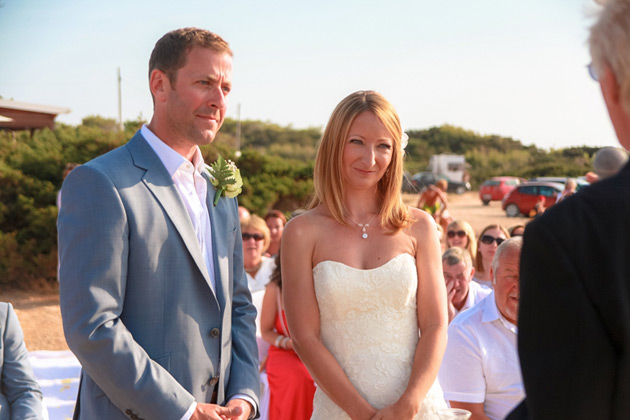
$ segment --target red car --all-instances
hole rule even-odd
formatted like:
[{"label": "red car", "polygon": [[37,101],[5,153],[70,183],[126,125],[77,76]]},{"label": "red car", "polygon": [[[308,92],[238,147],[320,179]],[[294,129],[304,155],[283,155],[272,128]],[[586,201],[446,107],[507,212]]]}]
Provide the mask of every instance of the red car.
[{"label": "red car", "polygon": [[522,183],[522,179],[517,177],[507,176],[503,176],[499,177],[494,177],[483,182],[480,188],[479,197],[484,205],[488,205],[492,201],[501,201],[506,194]]},{"label": "red car", "polygon": [[541,195],[545,197],[545,209],[555,204],[557,196],[564,188],[562,184],[551,182],[533,181],[523,183],[516,187],[504,197],[502,207],[508,217],[515,217],[521,214],[525,215],[529,215],[531,210],[534,209]]}]

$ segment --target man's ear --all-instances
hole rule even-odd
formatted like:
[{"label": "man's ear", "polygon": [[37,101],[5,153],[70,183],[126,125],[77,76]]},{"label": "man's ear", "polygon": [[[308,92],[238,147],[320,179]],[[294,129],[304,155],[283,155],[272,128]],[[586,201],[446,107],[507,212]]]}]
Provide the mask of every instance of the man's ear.
[{"label": "man's ear", "polygon": [[170,87],[170,81],[167,75],[162,71],[158,69],[154,69],[151,73],[150,78],[150,87],[151,93],[154,98],[154,101],[159,102],[164,102],[166,98],[166,92]]},{"label": "man's ear", "polygon": [[475,273],[475,268],[473,267],[472,266],[470,270],[470,275],[469,275],[471,282],[473,278]]},{"label": "man's ear", "polygon": [[603,74],[600,78],[600,84],[603,95],[606,101],[609,105],[621,106],[621,99],[619,86],[617,82],[616,78],[609,65],[605,65]]}]

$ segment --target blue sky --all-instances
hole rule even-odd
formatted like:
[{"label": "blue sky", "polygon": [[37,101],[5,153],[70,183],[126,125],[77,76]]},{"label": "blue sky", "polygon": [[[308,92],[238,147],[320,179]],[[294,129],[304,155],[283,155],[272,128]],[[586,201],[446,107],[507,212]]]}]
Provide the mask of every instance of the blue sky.
[{"label": "blue sky", "polygon": [[298,127],[324,127],[334,106],[351,91],[371,88],[384,94],[396,107],[406,128],[421,129],[447,123],[485,134],[499,134],[547,149],[576,145],[605,146],[618,145],[597,84],[589,78],[585,66],[590,60],[586,42],[593,11],[598,8],[593,0],[442,0],[338,1],[182,0],[177,2],[158,0],[111,0],[106,2],[90,0],[0,0],[0,95],[6,99],[67,107],[73,111],[57,120],[78,125],[83,117],[94,114],[118,118],[117,67],[122,71],[123,119],[151,118],[152,108],[147,79],[148,58],[155,42],[170,29],[196,25],[216,32],[227,40],[235,52],[233,86],[227,115],[235,119],[239,103],[242,117]]}]

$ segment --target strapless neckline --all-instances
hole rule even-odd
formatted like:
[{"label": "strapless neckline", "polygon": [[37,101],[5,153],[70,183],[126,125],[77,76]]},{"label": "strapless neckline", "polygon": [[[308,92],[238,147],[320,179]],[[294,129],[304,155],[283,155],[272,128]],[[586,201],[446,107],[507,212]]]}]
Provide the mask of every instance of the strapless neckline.
[{"label": "strapless neckline", "polygon": [[[417,297],[418,283],[416,259],[412,254],[402,252],[376,268],[360,269],[338,261],[326,260],[319,263],[313,268],[313,284],[319,310],[320,340],[336,360],[352,384],[373,407],[380,409],[396,402],[405,391],[410,377],[419,338]],[[349,416],[318,387],[313,402],[314,411],[311,420],[350,420]],[[413,420],[435,420],[437,409],[447,407],[437,381],[427,394],[420,411]]]},{"label": "strapless neckline", "polygon": [[404,256],[407,256],[411,258],[415,261],[415,257],[408,253],[401,253],[379,266],[374,268],[367,269],[357,268],[346,264],[342,262],[331,260],[325,260],[321,261],[314,266],[313,270],[317,269],[321,264],[327,263],[339,265],[346,268],[357,271],[362,271],[367,272],[380,269],[385,267]]}]

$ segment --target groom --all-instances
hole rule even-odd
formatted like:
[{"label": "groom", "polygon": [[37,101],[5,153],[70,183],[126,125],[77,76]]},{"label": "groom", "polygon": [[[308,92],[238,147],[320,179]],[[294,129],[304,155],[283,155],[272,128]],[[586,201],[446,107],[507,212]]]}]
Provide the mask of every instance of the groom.
[{"label": "groom", "polygon": [[226,99],[231,87],[232,53],[227,43],[217,35],[194,27],[169,32],[156,43],[149,62],[150,88],[154,104],[154,118],[126,144],[75,169],[63,184],[63,203],[58,220],[60,264],[60,301],[66,340],[83,367],[74,419],[145,419],[150,420],[245,419],[257,416],[259,384],[255,333],[255,314],[243,269],[242,248],[236,200],[223,197],[213,206],[214,192],[198,146],[212,143],[225,117]]}]

